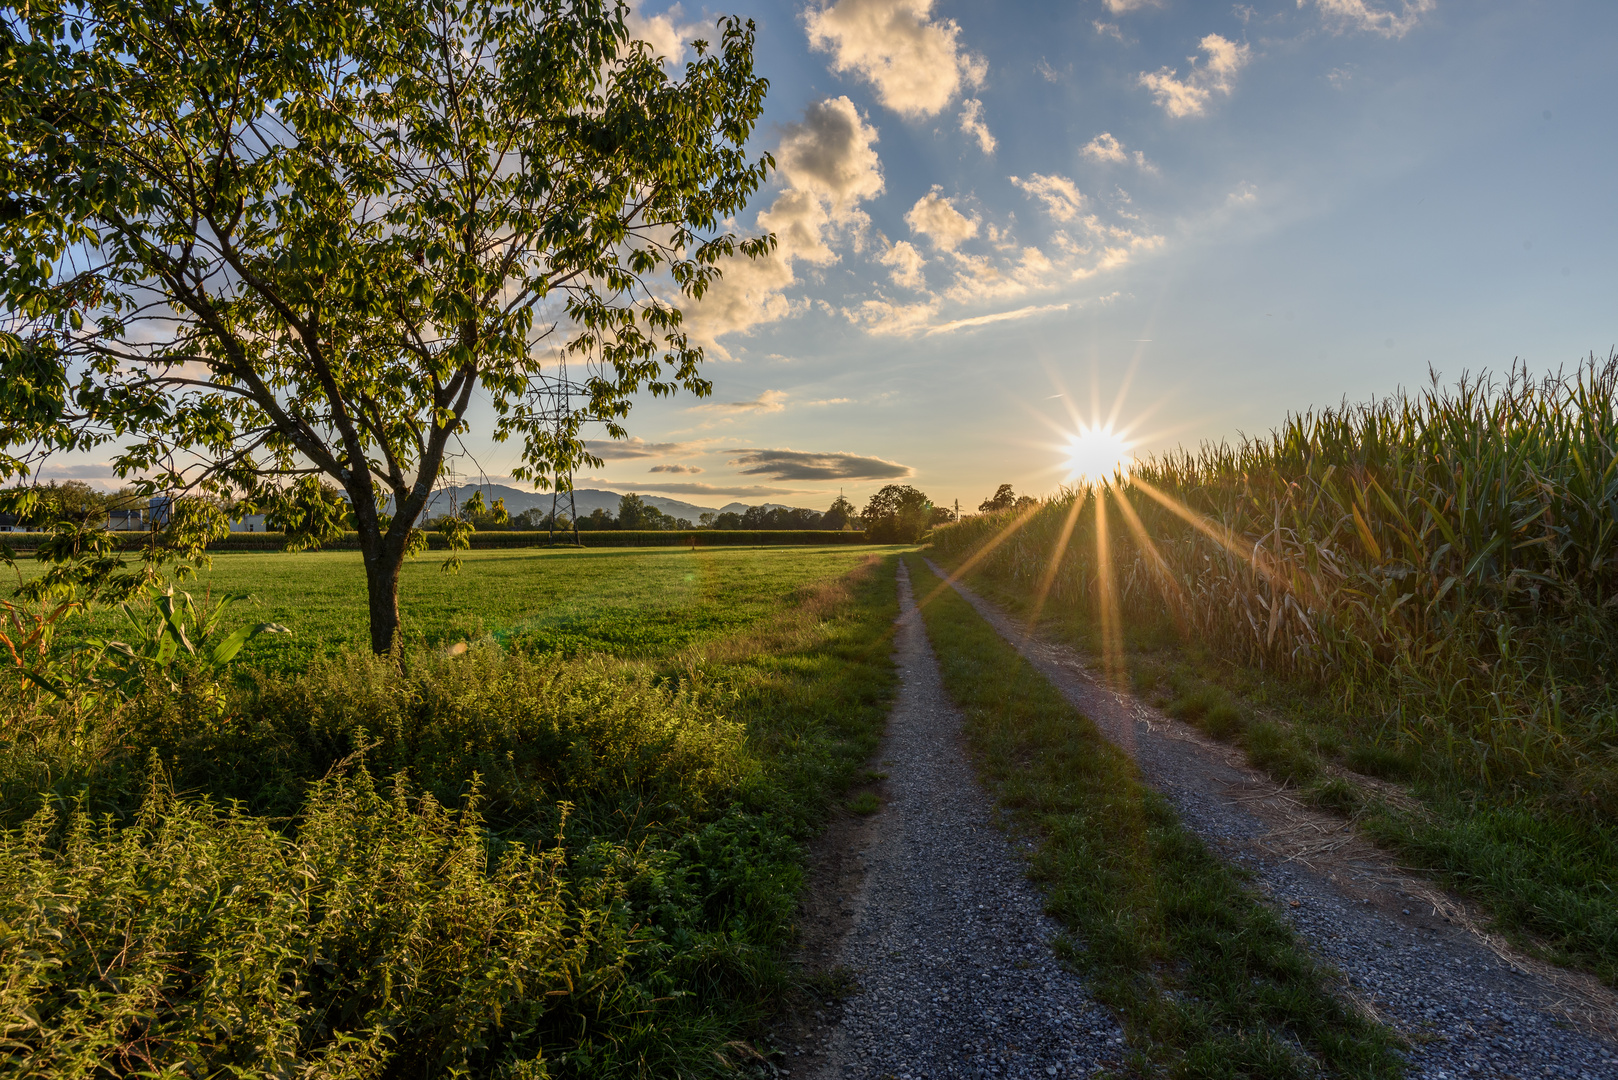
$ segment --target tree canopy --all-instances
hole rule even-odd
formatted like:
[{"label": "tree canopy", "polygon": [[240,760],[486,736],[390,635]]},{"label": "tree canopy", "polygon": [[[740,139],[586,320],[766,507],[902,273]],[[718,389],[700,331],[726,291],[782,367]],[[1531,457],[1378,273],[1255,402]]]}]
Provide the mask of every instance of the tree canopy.
[{"label": "tree canopy", "polygon": [[[772,164],[745,151],[768,84],[753,72],[754,25],[729,18],[676,77],[625,29],[626,5],[595,0],[321,0],[235,4],[219,0],[48,0],[0,9],[0,308],[0,480],[27,474],[50,452],[115,444],[114,467],[152,492],[225,491],[262,510],[297,500],[299,478],[325,476],[346,494],[366,559],[374,649],[389,649],[397,630],[397,570],[476,393],[493,409],[495,438],[522,444],[514,474],[537,483],[595,461],[579,437],[585,423],[622,437],[632,394],[708,393],[678,305],[701,295],[726,256],[764,254],[774,238],[741,239],[726,230]],[[568,408],[556,407],[556,361],[576,361]]]},{"label": "tree canopy", "polygon": [[871,496],[862,515],[867,538],[888,542],[916,542],[931,525],[933,505],[925,494],[912,486],[888,484]]}]

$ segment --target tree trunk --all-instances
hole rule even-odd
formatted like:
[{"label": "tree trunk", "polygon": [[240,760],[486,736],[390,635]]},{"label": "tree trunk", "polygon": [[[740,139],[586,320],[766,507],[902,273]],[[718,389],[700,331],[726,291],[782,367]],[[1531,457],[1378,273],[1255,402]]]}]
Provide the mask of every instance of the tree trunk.
[{"label": "tree trunk", "polygon": [[361,540],[367,579],[370,633],[372,651],[378,655],[386,655],[392,651],[399,636],[400,622],[398,603],[398,584],[404,553],[402,545],[389,544],[387,536],[368,537],[362,530]]}]

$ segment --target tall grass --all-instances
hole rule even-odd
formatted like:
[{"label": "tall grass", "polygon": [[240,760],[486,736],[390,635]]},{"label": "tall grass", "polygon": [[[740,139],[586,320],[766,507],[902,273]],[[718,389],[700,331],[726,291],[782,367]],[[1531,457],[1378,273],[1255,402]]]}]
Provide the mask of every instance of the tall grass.
[{"label": "tall grass", "polygon": [[[1581,824],[1561,841],[1584,850],[1577,874],[1609,874],[1603,967],[1618,972],[1618,923],[1611,917],[1612,821],[1618,817],[1618,703],[1611,680],[1618,625],[1618,353],[1539,380],[1516,367],[1502,379],[1463,377],[1457,384],[1291,416],[1268,436],[1150,458],[1112,489],[1065,492],[1024,519],[988,514],[934,532],[935,548],[954,561],[979,553],[982,573],[1032,596],[1046,590],[1045,609],[1081,611],[1122,628],[1167,624],[1225,661],[1259,668],[1327,691],[1364,764],[1413,762],[1434,793],[1470,806],[1479,800]],[[1527,921],[1554,922],[1544,911]]]}]

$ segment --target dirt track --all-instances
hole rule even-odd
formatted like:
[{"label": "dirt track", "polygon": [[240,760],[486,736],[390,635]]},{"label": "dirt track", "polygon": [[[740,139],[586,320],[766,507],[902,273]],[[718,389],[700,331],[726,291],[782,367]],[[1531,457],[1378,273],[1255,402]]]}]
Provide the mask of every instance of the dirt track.
[{"label": "dirt track", "polygon": [[[838,1014],[802,1025],[787,1065],[794,1077],[1079,1077],[1120,1063],[1124,1049],[1117,1023],[1087,995],[1081,979],[1057,965],[1047,944],[1056,929],[1023,872],[1023,854],[995,824],[992,802],[977,782],[960,745],[960,715],[946,696],[905,572],[900,568],[901,614],[895,653],[902,680],[882,755],[884,808],[871,819],[845,819],[822,842],[808,937],[818,966],[847,965],[861,987]],[[965,597],[1059,689],[1139,762],[1148,781],[1173,799],[1187,825],[1233,861],[1253,870],[1257,883],[1323,958],[1344,973],[1344,991],[1411,1039],[1412,1076],[1618,1079],[1618,1048],[1598,1031],[1618,1018],[1612,995],[1594,981],[1536,964],[1483,932],[1474,913],[1357,837],[1344,822],[1305,807],[1241,760],[1238,752],[1099,684],[1081,657],[1062,646],[1027,638],[1018,622],[963,587]]]}]

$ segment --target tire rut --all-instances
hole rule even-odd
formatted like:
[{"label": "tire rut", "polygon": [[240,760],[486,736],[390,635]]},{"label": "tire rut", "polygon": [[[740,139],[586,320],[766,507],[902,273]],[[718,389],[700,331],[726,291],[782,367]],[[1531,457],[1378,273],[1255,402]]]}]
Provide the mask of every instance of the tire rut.
[{"label": "tire rut", "polygon": [[825,1056],[804,1074],[828,1079],[1000,1077],[1033,1080],[1082,1075],[1121,1063],[1125,1051],[1122,1030],[1110,1014],[1090,997],[1081,979],[1057,963],[1049,943],[1060,927],[1043,912],[1043,898],[1026,876],[1026,851],[996,825],[993,801],[979,784],[961,743],[962,716],[948,698],[905,571],[899,567],[901,613],[895,638],[900,687],[880,756],[890,799],[872,820],[867,847],[859,854],[865,869],[862,887],[849,899],[853,923],[840,949],[841,962],[854,972],[861,991],[847,1000],[822,1049]]},{"label": "tire rut", "polygon": [[1309,809],[1243,760],[1239,752],[1103,684],[1076,650],[1028,635],[1023,624],[957,581],[954,588],[1111,740],[1135,759],[1148,783],[1171,799],[1188,827],[1231,861],[1253,872],[1257,884],[1321,958],[1342,973],[1345,994],[1410,1040],[1411,1076],[1444,1080],[1459,1077],[1618,1080],[1618,1047],[1610,1040],[1615,1018],[1614,996],[1594,978],[1552,967],[1520,954],[1482,929],[1483,920],[1463,902],[1397,866],[1386,854],[1358,836],[1348,822]]}]

